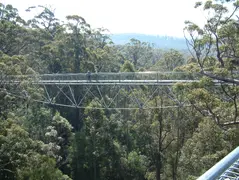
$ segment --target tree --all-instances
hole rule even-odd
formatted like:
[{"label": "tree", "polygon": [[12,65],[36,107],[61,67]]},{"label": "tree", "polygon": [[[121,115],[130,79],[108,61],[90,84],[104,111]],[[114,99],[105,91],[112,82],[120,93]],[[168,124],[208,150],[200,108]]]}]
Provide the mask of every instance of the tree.
[{"label": "tree", "polygon": [[176,50],[172,49],[170,49],[170,50],[163,53],[161,57],[158,61],[158,62],[151,68],[155,70],[166,71],[172,71],[176,68],[181,66],[185,64],[185,60],[183,56],[183,54]]},{"label": "tree", "polygon": [[27,24],[33,29],[37,29],[43,32],[44,36],[47,37],[48,35],[48,39],[52,41],[54,38],[57,32],[60,25],[59,20],[55,17],[54,10],[45,6],[38,5],[37,7],[35,6],[30,7],[25,11],[29,12],[37,8],[37,10],[41,9],[43,10],[32,19],[28,20]]},{"label": "tree", "polygon": [[[40,13],[33,17],[30,21],[26,22],[19,17],[17,10],[10,5],[5,6],[0,5],[0,120],[0,179],[69,179],[69,175],[75,179],[103,180],[108,179],[116,180],[190,179],[198,176],[219,160],[238,144],[239,134],[237,128],[239,114],[238,107],[238,100],[239,88],[236,83],[236,79],[238,48],[238,22],[233,12],[228,15],[225,6],[232,5],[232,1],[228,2],[222,1],[209,1],[204,4],[205,11],[212,12],[204,28],[200,28],[191,22],[186,23],[187,39],[192,55],[186,65],[185,58],[186,54],[172,49],[167,51],[154,48],[151,44],[133,39],[126,45],[114,45],[109,38],[105,29],[92,29],[85,19],[77,15],[67,16],[66,23],[60,21],[56,18],[52,9],[44,6],[30,7],[27,11],[32,11],[36,8],[41,9]],[[44,89],[31,82],[37,73],[81,73],[89,71],[94,72],[125,72],[126,77],[131,76],[138,80],[137,71],[144,71],[149,69],[157,70],[189,72],[190,77],[194,77],[192,72],[201,72],[204,77],[196,77],[199,81],[191,83],[178,83],[172,87],[163,86],[129,85],[120,86],[116,83],[113,87],[83,87],[55,86],[48,89],[48,94],[53,95],[57,101],[65,102],[72,98],[75,102],[71,104],[85,103],[86,109],[61,107],[33,102],[44,98]],[[212,78],[234,83],[215,86]],[[13,78],[8,75],[16,75],[17,83],[7,84],[5,79],[12,82]],[[163,75],[163,78],[174,78],[174,75]],[[113,109],[119,103],[124,109]],[[239,4],[235,2],[233,7],[236,12]],[[59,93],[65,93],[68,97],[63,96]],[[101,99],[97,99],[96,94],[100,95]],[[198,8],[203,3],[197,3]]]},{"label": "tree", "polygon": [[149,43],[145,42],[142,42],[136,39],[132,38],[129,43],[127,43],[124,50],[123,49],[126,59],[130,60],[134,65],[137,70],[139,67],[143,67],[148,66],[149,61],[151,63],[153,62],[152,57],[153,56],[152,51],[152,47]]},{"label": "tree", "polygon": [[[115,132],[116,122],[108,119],[105,114],[103,109],[100,109],[101,106],[97,99],[93,99],[89,104],[87,110],[86,108],[84,113],[87,117],[85,120],[84,126],[79,133],[78,131],[75,137],[75,142],[73,146],[73,159],[72,166],[75,170],[73,176],[74,178],[81,177],[92,180],[108,178],[113,178],[116,174],[114,167],[117,166],[117,160],[112,157],[118,157],[114,151],[114,144],[113,144],[115,136]],[[114,170],[115,174],[111,174]],[[99,109],[93,109],[94,107]]]},{"label": "tree", "polygon": [[121,72],[135,72],[136,71],[134,65],[129,61],[125,61],[121,68]]},{"label": "tree", "polygon": [[[87,40],[87,45],[88,61],[85,61],[83,65],[84,65],[84,69],[89,70],[93,72],[108,72],[106,71],[114,72],[118,72],[120,64],[121,54],[117,48],[113,45],[112,41],[111,41],[106,29],[98,28],[100,29],[92,29],[92,30],[91,34]],[[93,67],[94,68],[90,68],[90,67],[86,65],[90,63]]]},{"label": "tree", "polygon": [[[192,56],[196,59],[199,67],[202,74],[211,78],[225,82],[233,83],[238,85],[239,83],[235,76],[234,72],[238,70],[238,32],[238,21],[235,17],[235,13],[238,11],[239,5],[239,1],[231,2],[233,1],[206,1],[203,6],[203,10],[209,14],[207,21],[204,27],[202,28],[192,22],[186,21],[186,25],[185,31],[188,33],[185,36]],[[203,4],[201,3],[196,3],[195,8],[201,7]],[[229,13],[229,7],[233,11]]]},{"label": "tree", "polygon": [[48,179],[71,179],[67,176],[62,174],[55,166],[55,160],[50,158],[50,157],[42,154],[42,150],[45,146],[43,142],[31,139],[26,131],[20,126],[14,122],[19,118],[14,116],[4,121],[0,121],[1,126],[0,141],[0,175],[1,179],[24,179],[27,177],[30,179],[43,179],[41,178]]},{"label": "tree", "polygon": [[27,43],[28,33],[26,29],[21,26],[25,25],[25,21],[18,15],[18,11],[15,7],[14,9],[12,5],[6,5],[6,6],[1,3],[0,4],[0,51],[10,56],[15,55],[23,54],[24,49],[26,48],[28,44]]},{"label": "tree", "polygon": [[45,6],[37,5],[39,6],[34,6],[30,7],[26,10],[30,13],[37,11],[39,11],[33,18],[27,21],[27,24],[29,28],[29,32],[30,36],[27,42],[32,46],[28,46],[27,52],[29,61],[28,62],[37,72],[42,73],[47,73],[51,72],[56,73],[63,71],[62,67],[62,63],[61,61],[64,57],[60,54],[58,48],[63,42],[58,40],[59,36],[61,37],[65,37],[60,35],[65,31],[63,26],[57,18],[55,17],[54,10]]},{"label": "tree", "polygon": [[67,42],[68,46],[72,47],[73,49],[72,48],[74,55],[74,68],[75,68],[73,72],[78,73],[80,72],[80,65],[82,60],[87,56],[86,47],[86,39],[91,33],[90,25],[86,23],[85,19],[81,17],[76,15],[71,15],[73,16],[68,16],[66,17],[68,21],[67,27],[68,31],[70,31]]},{"label": "tree", "polygon": [[46,127],[47,131],[45,134],[46,138],[45,142],[46,141],[50,148],[49,151],[51,151],[50,155],[54,158],[56,159],[56,166],[64,172],[70,174],[71,174],[70,168],[69,168],[71,160],[70,152],[71,146],[71,141],[73,136],[72,129],[73,129],[69,122],[65,119],[66,118],[61,117],[59,113],[56,113],[51,122],[47,128]]},{"label": "tree", "polygon": [[180,167],[181,172],[180,174],[182,179],[187,179],[190,175],[196,176],[194,177],[200,176],[200,175],[211,167],[228,153],[228,149],[225,147],[228,147],[228,143],[225,140],[224,132],[212,121],[207,119],[204,119],[199,125],[197,131],[193,134],[192,138],[188,139],[184,146],[182,150],[182,155],[180,159],[181,166]]}]

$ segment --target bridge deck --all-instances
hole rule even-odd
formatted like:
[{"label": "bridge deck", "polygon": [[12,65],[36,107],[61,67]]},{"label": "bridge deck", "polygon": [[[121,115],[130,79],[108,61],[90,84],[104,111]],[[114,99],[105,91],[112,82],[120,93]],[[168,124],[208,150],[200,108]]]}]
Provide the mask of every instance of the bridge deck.
[{"label": "bridge deck", "polygon": [[[202,74],[198,73],[173,72],[158,72],[151,71],[147,72],[135,72],[103,73],[77,73],[55,74],[29,75],[9,75],[0,77],[1,82],[6,83],[4,84],[11,83],[19,83],[24,80],[30,80],[31,83],[42,85],[117,85],[150,85],[155,86],[159,85],[161,86],[168,85],[172,85],[176,83],[184,83],[199,82],[199,80],[202,76]],[[214,85],[220,85],[221,82],[217,80],[214,80]]]},{"label": "bridge deck", "polygon": [[[86,80],[40,80],[38,81],[32,81],[33,84],[44,85],[144,85],[159,86],[157,85],[164,86],[168,86],[172,85],[176,83],[186,83],[199,82],[199,80],[90,80],[92,81]],[[13,84],[17,84],[21,82],[22,81],[5,81],[5,83]],[[214,80],[214,85],[220,85],[220,81]]]}]

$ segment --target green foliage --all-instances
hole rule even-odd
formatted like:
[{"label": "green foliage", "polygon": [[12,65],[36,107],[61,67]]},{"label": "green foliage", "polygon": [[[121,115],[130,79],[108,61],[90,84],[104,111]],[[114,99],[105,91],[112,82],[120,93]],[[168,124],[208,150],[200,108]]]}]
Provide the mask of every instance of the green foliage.
[{"label": "green foliage", "polygon": [[200,175],[211,167],[228,153],[228,144],[225,140],[224,133],[213,121],[206,119],[200,123],[198,128],[196,132],[193,134],[192,138],[188,139],[184,146],[182,150],[182,155],[180,160],[182,165],[180,167],[182,174],[181,173],[182,179],[186,179],[189,175],[200,176]]},{"label": "green foliage", "polygon": [[[142,42],[139,40],[138,39],[132,38],[129,43],[126,44],[124,48],[123,46],[124,52],[126,59],[130,60],[130,63],[131,61],[136,69],[147,66],[146,67],[152,62],[153,53],[153,49],[151,44],[146,42]],[[151,59],[151,62],[150,61]]]},{"label": "green foliage", "polygon": [[26,131],[22,127],[18,125],[14,122],[17,117],[14,117],[14,119],[9,119],[5,121],[1,120],[0,149],[1,154],[0,161],[0,175],[1,179],[24,179],[27,177],[31,179],[57,179],[61,178],[64,179],[62,174],[59,170],[55,168],[55,160],[48,157],[49,156],[42,155],[42,151],[44,146],[43,142],[31,139]]},{"label": "green foliage", "polygon": [[154,65],[153,70],[162,71],[172,71],[176,68],[181,66],[185,64],[185,59],[184,61],[183,53],[182,55],[179,51],[172,49],[169,50],[163,53],[162,58]]},{"label": "green foliage", "polygon": [[145,173],[147,169],[148,164],[148,160],[146,156],[138,154],[137,152],[133,151],[128,154],[128,157],[124,158],[121,158],[121,162],[126,174],[128,174],[127,180],[128,179],[143,179]]},{"label": "green foliage", "polygon": [[57,167],[62,168],[66,171],[70,171],[69,164],[71,160],[70,154],[71,144],[73,134],[72,131],[73,127],[71,125],[65,118],[61,117],[59,113],[56,113],[51,122],[47,128],[46,127],[47,131],[45,134],[46,139],[44,140],[46,141],[48,146],[44,147],[48,155],[56,159],[57,165]]},{"label": "green foliage", "polygon": [[[17,9],[9,5],[0,4],[0,64],[1,80],[5,78],[12,80],[10,75],[16,75],[21,83],[13,85],[7,85],[0,81],[0,179],[47,179],[67,180],[71,178],[76,179],[102,180],[111,179],[123,180],[195,179],[218,161],[238,145],[238,99],[239,89],[236,83],[232,85],[225,84],[215,87],[213,79],[229,82],[237,78],[238,62],[238,23],[234,15],[238,8],[238,1],[230,4],[235,9],[232,13],[226,4],[226,0],[200,2],[196,3],[195,8],[201,8],[210,14],[204,28],[192,22],[187,21],[185,30],[191,38],[186,40],[190,47],[190,58],[186,53],[172,49],[165,51],[154,47],[149,43],[134,39],[125,45],[119,46],[112,44],[106,29],[93,29],[84,18],[76,15],[68,15],[65,22],[61,22],[56,18],[53,10],[44,6],[37,6],[29,7],[27,11],[38,11],[37,15],[26,22],[18,15]],[[86,98],[85,109],[78,109],[37,104],[33,100],[44,98],[44,89],[32,84],[32,79],[36,73],[50,73],[109,72],[126,72],[127,76],[134,76],[136,71],[149,71],[151,70],[164,71],[185,72],[185,74],[163,75],[158,78],[187,78],[199,80],[192,83],[176,83],[171,90],[165,86],[155,88],[144,86],[121,89],[116,96],[110,98],[109,94],[116,89],[110,88],[110,92],[102,91],[100,95],[105,98],[106,104],[116,105],[115,101],[124,107],[132,107],[134,101],[139,105],[139,109],[129,110],[127,108],[119,110],[106,108],[102,106],[105,102],[95,97],[95,93],[100,93],[91,89],[92,97],[84,97],[84,88],[71,88],[76,100]],[[64,102],[68,101],[65,97],[61,97],[58,90],[53,87],[48,91]],[[27,80],[25,75],[32,75]],[[156,108],[148,110],[148,106]],[[202,74],[196,76],[195,72]]]},{"label": "green foliage", "polygon": [[135,72],[135,68],[133,64],[129,61],[125,61],[120,70],[122,72]]},{"label": "green foliage", "polygon": [[18,177],[16,177],[20,180],[28,179],[31,180],[43,180],[41,179],[48,180],[69,180],[72,179],[67,176],[68,175],[63,175],[61,171],[55,167],[56,165],[54,159],[48,158],[50,157],[39,155],[37,155],[30,159],[29,166],[22,168],[18,170]]}]

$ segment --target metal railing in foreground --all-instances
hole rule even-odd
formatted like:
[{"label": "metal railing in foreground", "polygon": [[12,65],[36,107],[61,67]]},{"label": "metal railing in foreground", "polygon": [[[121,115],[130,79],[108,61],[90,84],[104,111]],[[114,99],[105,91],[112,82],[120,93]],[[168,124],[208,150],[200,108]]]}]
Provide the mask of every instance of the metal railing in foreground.
[{"label": "metal railing in foreground", "polygon": [[235,149],[220,161],[216,164],[210,169],[197,179],[198,180],[239,180],[239,147],[238,147]]}]

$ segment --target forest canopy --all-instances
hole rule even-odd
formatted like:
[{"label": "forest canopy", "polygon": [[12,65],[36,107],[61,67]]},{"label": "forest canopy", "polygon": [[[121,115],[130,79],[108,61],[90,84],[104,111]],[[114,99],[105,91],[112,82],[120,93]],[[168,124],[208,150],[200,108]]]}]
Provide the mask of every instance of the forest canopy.
[{"label": "forest canopy", "polygon": [[[201,8],[207,15],[207,21],[203,28],[196,24],[185,20],[185,40],[188,48],[188,52],[172,49],[164,50],[156,47],[150,43],[133,38],[123,45],[118,45],[113,43],[106,29],[101,28],[93,29],[82,16],[74,15],[68,15],[64,23],[55,16],[54,11],[47,7],[41,6],[26,7],[28,12],[35,11],[39,13],[28,20],[21,19],[17,9],[10,5],[0,4],[0,140],[0,179],[25,180],[68,180],[72,179],[99,180],[151,180],[158,179],[189,180],[197,178],[235,148],[239,143],[239,107],[238,103],[239,87],[238,73],[239,63],[239,20],[237,15],[239,4],[238,0],[213,0],[196,3],[195,8]],[[50,104],[35,102],[45,96],[45,88],[33,84],[31,78],[22,80],[16,84],[10,84],[4,83],[4,78],[14,76],[21,76],[34,77],[41,74],[120,72],[132,74],[147,71],[188,73],[192,79],[195,73],[200,74],[198,81],[190,83],[176,83],[172,86],[152,87],[146,85],[117,87],[98,87],[98,89],[79,87],[53,87],[46,92],[56,95],[57,99],[51,99]],[[59,93],[65,93],[67,88],[75,100],[84,99],[81,103],[85,108],[58,107],[54,101],[65,103],[71,96],[60,96]],[[107,103],[116,106],[115,101],[125,108],[119,109],[115,108],[107,109],[103,105]],[[85,98],[84,93],[89,91],[93,93]],[[133,108],[133,99],[140,108]],[[151,108],[147,108],[142,102],[146,102]],[[215,79],[219,85],[215,86]],[[100,97],[95,95],[100,92]]]}]

